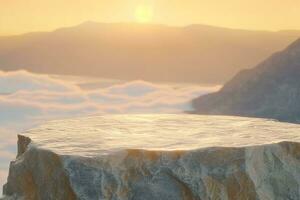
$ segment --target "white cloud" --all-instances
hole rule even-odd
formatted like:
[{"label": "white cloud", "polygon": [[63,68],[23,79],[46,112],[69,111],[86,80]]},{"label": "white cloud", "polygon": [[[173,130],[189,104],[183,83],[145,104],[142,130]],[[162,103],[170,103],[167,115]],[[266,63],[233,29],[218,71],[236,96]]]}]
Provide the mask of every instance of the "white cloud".
[{"label": "white cloud", "polygon": [[22,90],[27,91],[43,90],[50,91],[58,91],[62,92],[71,90],[75,89],[72,85],[68,85],[63,83],[63,81],[52,79],[48,76],[46,75],[37,75],[24,71],[4,72],[0,71],[0,94],[14,93],[14,92]]},{"label": "white cloud", "polygon": [[44,75],[33,74],[25,71],[5,72],[0,72],[0,101],[0,125],[3,127],[21,127],[30,123],[34,124],[38,121],[46,120],[54,118],[74,116],[87,114],[120,113],[139,113],[175,112],[179,112],[189,109],[189,101],[193,98],[202,94],[216,90],[219,87],[202,87],[195,85],[176,85],[176,86],[160,84],[155,84],[143,81],[135,81],[115,84],[107,87],[90,90],[84,90],[77,86],[74,82],[70,82]]},{"label": "white cloud", "polygon": [[139,80],[140,81],[134,81],[121,84],[114,85],[110,87],[108,87],[105,91],[106,93],[116,95],[123,95],[133,97],[137,97],[144,96],[148,94],[156,91],[161,89],[161,86],[156,85],[151,83]]}]

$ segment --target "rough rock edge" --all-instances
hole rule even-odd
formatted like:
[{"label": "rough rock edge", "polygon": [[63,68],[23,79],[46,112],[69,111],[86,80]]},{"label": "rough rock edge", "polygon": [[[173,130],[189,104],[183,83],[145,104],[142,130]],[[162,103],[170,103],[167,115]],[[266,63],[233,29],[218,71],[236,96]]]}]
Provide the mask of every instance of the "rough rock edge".
[{"label": "rough rock edge", "polygon": [[[70,200],[76,199],[75,195],[70,185],[67,172],[64,170],[62,161],[60,156],[51,151],[35,147],[30,138],[23,135],[18,135],[18,153],[16,159],[10,163],[8,181],[3,187],[3,200],[40,200],[38,199],[46,200],[54,196],[61,199]],[[46,181],[44,180],[57,180],[54,182]],[[36,161],[34,162],[27,162],[29,161]]]},{"label": "rough rock edge", "polygon": [[[176,199],[195,200],[201,199],[240,200],[262,200],[269,199],[280,200],[285,199],[298,200],[300,196],[300,143],[290,142],[284,142],[266,145],[234,148],[228,147],[214,147],[188,151],[178,151],[164,152],[160,151],[130,150],[121,158],[114,158],[108,155],[108,160],[70,156],[65,157],[32,145],[30,138],[23,136],[18,136],[18,155],[15,161],[11,162],[8,184],[4,188],[4,193],[8,195],[4,200],[40,200],[96,199],[88,198],[92,191],[92,195],[97,195],[98,199],[128,199],[159,200],[167,193],[177,193]],[[159,188],[151,188],[151,178],[155,180],[154,184],[158,184]],[[179,188],[179,190],[167,190],[169,188]],[[42,180],[49,180],[44,185]],[[146,197],[150,194],[156,197]],[[103,174],[103,178],[96,175]],[[206,171],[203,176],[202,170]],[[149,187],[154,190],[148,191]],[[35,161],[30,163],[27,161]]]}]

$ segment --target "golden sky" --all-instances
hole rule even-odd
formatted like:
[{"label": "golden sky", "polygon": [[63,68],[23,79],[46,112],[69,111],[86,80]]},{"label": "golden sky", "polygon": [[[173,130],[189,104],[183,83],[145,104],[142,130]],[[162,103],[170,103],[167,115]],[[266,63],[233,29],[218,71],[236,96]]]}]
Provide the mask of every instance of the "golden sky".
[{"label": "golden sky", "polygon": [[16,34],[34,31],[45,31],[67,26],[72,26],[88,20],[100,22],[141,22],[165,24],[179,26],[193,24],[205,24],[226,27],[246,29],[274,30],[287,29],[300,29],[300,0],[199,0],[0,0],[0,35]]}]

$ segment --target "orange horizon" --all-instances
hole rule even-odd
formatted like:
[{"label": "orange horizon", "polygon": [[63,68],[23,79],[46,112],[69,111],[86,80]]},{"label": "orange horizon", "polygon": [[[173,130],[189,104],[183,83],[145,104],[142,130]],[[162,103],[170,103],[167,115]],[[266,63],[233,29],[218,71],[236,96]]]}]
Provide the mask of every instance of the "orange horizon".
[{"label": "orange horizon", "polygon": [[51,29],[47,30],[34,30],[26,32],[8,33],[3,32],[2,35],[0,31],[0,37],[5,36],[3,37],[16,36],[34,33],[46,33],[55,31],[66,28],[70,28],[79,26],[86,23],[105,24],[117,25],[120,24],[130,25],[151,26],[160,26],[178,28],[183,28],[191,26],[205,26],[215,28],[226,29],[231,30],[244,31],[265,32],[272,32],[274,33],[284,31],[291,31],[291,32],[295,31],[300,32],[300,28],[298,29],[281,29],[277,30],[259,29],[255,29],[237,28],[231,27],[219,26],[207,24],[194,23],[183,25],[174,25],[155,23],[144,23],[132,21],[124,22],[121,21],[117,22],[105,22],[88,20],[82,22],[70,25],[55,27]]},{"label": "orange horizon", "polygon": [[93,21],[109,23],[127,22],[138,22],[156,24],[163,24],[171,26],[187,26],[191,24],[202,24],[219,27],[223,27],[235,29],[276,31],[283,30],[300,30],[300,13],[299,11],[300,5],[300,1],[288,0],[284,2],[277,0],[267,0],[262,2],[258,0],[254,0],[250,2],[242,2],[235,0],[222,1],[216,0],[190,0],[186,1],[174,0],[170,1],[164,0],[125,0],[89,0],[85,1],[75,0],[67,0],[63,1],[55,0],[49,0],[41,1],[37,0],[19,1],[11,1],[5,0],[0,2],[0,35],[13,35],[31,32],[51,31],[63,27],[75,26],[86,21]]}]

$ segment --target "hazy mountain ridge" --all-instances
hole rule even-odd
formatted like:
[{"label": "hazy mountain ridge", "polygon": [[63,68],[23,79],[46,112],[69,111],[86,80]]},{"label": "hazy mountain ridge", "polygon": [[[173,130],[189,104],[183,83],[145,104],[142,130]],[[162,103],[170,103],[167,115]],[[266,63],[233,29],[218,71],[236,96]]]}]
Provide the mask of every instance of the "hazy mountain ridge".
[{"label": "hazy mountain ridge", "polygon": [[300,122],[300,107],[299,103],[300,97],[300,39],[281,52],[276,53],[253,69],[241,71],[218,92],[200,97],[192,101],[195,109],[195,113],[208,114],[218,114],[231,115],[248,116],[272,118],[284,121],[296,122]]},{"label": "hazy mountain ridge", "polygon": [[300,36],[300,32],[294,31],[282,31],[278,32],[238,30],[200,25],[193,25],[185,27],[175,27],[162,25],[118,23],[112,24],[87,22],[78,26],[59,29],[53,32],[33,33],[16,36],[0,37],[0,69],[7,70],[25,69],[33,72],[78,75],[85,75],[128,80],[141,79],[151,81],[165,81],[209,83],[222,83],[229,79],[240,70],[254,65],[270,54],[283,48]]}]

